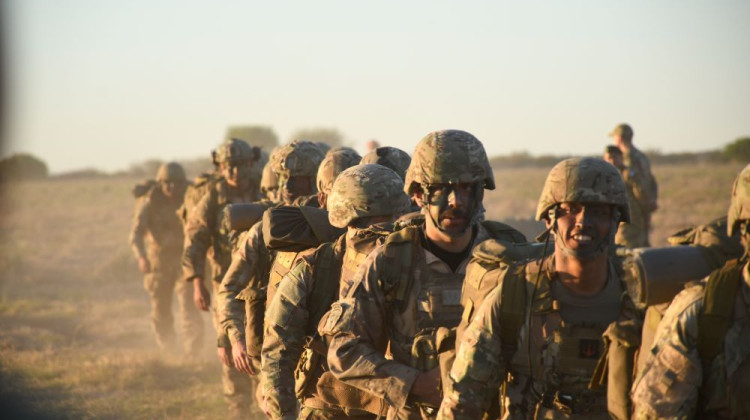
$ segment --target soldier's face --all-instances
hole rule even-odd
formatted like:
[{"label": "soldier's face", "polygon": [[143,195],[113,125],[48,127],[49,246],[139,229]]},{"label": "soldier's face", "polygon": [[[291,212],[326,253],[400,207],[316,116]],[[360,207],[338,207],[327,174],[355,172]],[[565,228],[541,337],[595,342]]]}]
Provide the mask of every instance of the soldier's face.
[{"label": "soldier's face", "polygon": [[299,197],[312,194],[314,191],[314,181],[312,177],[304,176],[293,176],[289,177],[285,176],[280,176],[280,184],[279,193],[282,199],[286,204],[290,204]]},{"label": "soldier's face", "polygon": [[161,184],[161,189],[164,195],[169,198],[173,198],[181,196],[185,191],[185,183],[172,181],[162,181]]},{"label": "soldier's face", "polygon": [[242,189],[248,188],[250,184],[250,174],[252,166],[251,161],[242,161],[240,162],[227,162],[222,164],[222,174],[230,186]]},{"label": "soldier's face", "polygon": [[478,188],[476,184],[461,183],[457,184],[433,184],[428,186],[426,193],[423,199],[427,205],[427,209],[434,220],[442,232],[452,237],[457,237],[463,235],[467,230],[472,220],[474,202],[474,188]]},{"label": "soldier's face", "polygon": [[[559,207],[556,215],[557,223],[557,230],[554,234],[570,249],[583,252],[597,250],[602,241],[607,239],[611,225],[613,210],[611,205],[599,203],[562,203]],[[547,224],[549,228],[550,223],[548,219]]]},{"label": "soldier's face", "polygon": [[603,154],[603,159],[614,166],[619,169],[623,169],[624,167],[622,155],[613,154],[607,153]]}]

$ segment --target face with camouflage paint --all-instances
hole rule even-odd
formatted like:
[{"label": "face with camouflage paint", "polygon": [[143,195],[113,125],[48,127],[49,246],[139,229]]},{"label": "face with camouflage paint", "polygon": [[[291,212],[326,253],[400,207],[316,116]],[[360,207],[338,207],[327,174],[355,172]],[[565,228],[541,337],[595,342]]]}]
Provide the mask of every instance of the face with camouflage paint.
[{"label": "face with camouflage paint", "polygon": [[244,161],[232,162],[222,162],[220,166],[221,173],[229,186],[244,190],[249,188],[251,175],[252,163],[249,159]]},{"label": "face with camouflage paint", "polygon": [[476,193],[484,191],[475,183],[459,183],[455,184],[433,184],[425,186],[426,195],[423,197],[425,208],[429,215],[432,223],[444,234],[453,238],[463,235],[471,225],[477,206]]},{"label": "face with camouflage paint", "polygon": [[291,204],[295,200],[300,197],[312,194],[316,191],[314,178],[309,176],[289,176],[286,174],[281,174],[279,177],[279,187],[277,193],[280,198],[287,204]]}]

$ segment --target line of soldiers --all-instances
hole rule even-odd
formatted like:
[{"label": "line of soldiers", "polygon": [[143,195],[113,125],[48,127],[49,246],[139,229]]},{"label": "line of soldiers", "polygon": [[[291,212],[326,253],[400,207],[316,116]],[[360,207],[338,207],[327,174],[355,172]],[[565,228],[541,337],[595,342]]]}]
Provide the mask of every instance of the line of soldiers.
[{"label": "line of soldiers", "polygon": [[[710,417],[747,419],[750,370],[750,274],[747,263],[750,213],[750,164],[740,174],[733,190],[726,235],[709,225],[692,230],[688,241],[717,269],[706,281],[693,283],[650,319],[634,292],[615,240],[625,223],[633,223],[632,188],[626,180],[643,178],[633,164],[632,129],[618,126],[612,136],[627,138],[631,162],[619,168],[599,158],[567,158],[549,171],[535,215],[547,230],[533,243],[511,226],[484,219],[483,190],[495,188],[494,175],[481,142],[465,130],[445,130],[429,133],[418,144],[411,158],[397,148],[381,147],[361,159],[352,149],[337,148],[324,152],[314,143],[298,140],[273,151],[262,173],[263,200],[248,186],[240,187],[260,155],[240,140],[226,141],[218,151],[220,173],[197,204],[187,210],[182,264],[185,278],[193,282],[194,302],[203,311],[212,306],[204,283],[205,255],[212,257],[214,301],[213,308],[225,392],[233,417],[267,416],[273,419],[404,418],[533,418],[537,419]],[[643,208],[656,209],[656,183],[652,182],[651,199]],[[728,243],[742,240],[745,247],[725,252]],[[641,338],[650,330],[652,335],[646,344]]]}]

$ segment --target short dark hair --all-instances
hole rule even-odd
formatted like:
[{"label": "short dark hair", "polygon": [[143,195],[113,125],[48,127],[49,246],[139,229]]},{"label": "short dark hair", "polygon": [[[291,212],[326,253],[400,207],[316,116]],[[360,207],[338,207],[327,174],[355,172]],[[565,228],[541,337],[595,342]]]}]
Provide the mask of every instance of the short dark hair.
[{"label": "short dark hair", "polygon": [[623,155],[621,150],[616,146],[612,145],[608,145],[605,149],[605,153],[615,156],[619,156],[622,157]]}]

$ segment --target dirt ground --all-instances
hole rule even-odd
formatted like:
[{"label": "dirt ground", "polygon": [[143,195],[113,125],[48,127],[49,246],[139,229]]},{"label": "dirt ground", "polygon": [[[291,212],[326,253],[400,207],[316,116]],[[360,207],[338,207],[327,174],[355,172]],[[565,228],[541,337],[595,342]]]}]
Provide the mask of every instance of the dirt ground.
[{"label": "dirt ground", "polygon": [[[104,419],[217,419],[227,415],[220,387],[219,366],[209,337],[200,360],[185,360],[179,355],[159,355],[150,330],[148,299],[127,242],[134,201],[129,191],[137,179],[115,178],[109,179],[33,181],[0,187],[0,412],[11,418]],[[698,165],[657,166],[653,169],[660,184],[660,208],[653,217],[652,245],[665,245],[667,236],[683,227],[703,223],[726,214],[731,183],[743,164],[730,164],[718,166]],[[542,229],[531,220],[547,169],[498,169],[495,174],[498,188],[485,196],[487,218],[505,221],[524,231],[531,238]],[[207,313],[203,318],[208,332],[212,329]]]}]

